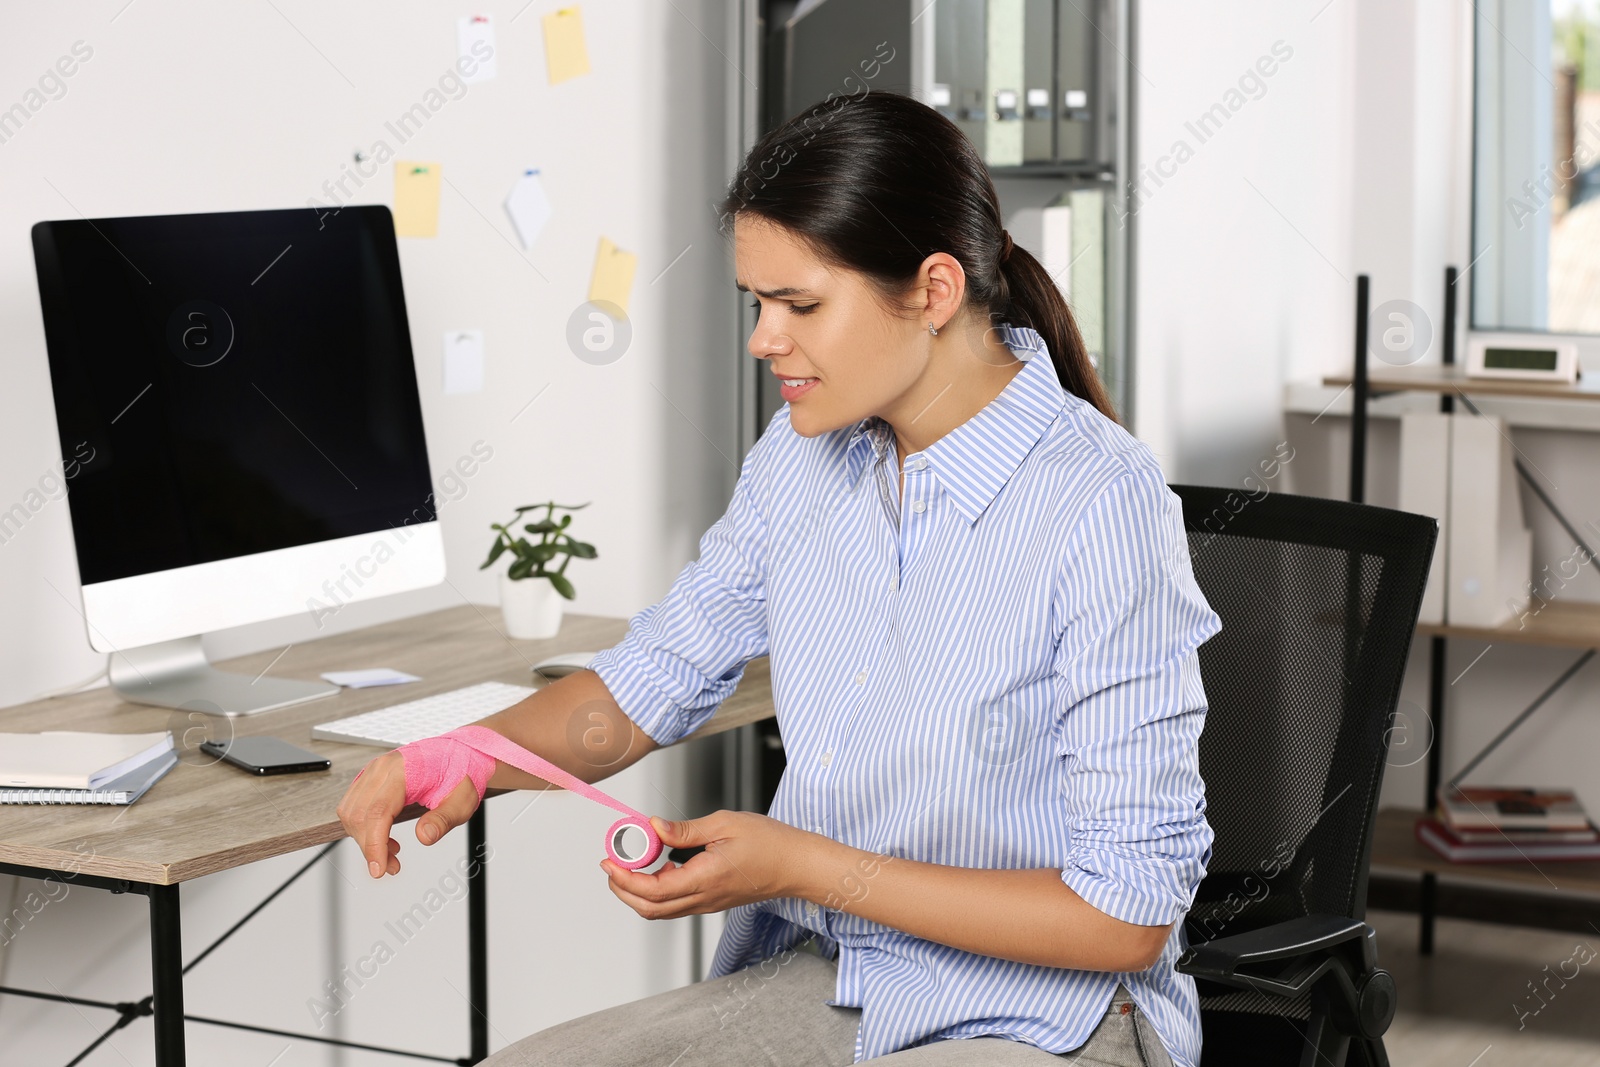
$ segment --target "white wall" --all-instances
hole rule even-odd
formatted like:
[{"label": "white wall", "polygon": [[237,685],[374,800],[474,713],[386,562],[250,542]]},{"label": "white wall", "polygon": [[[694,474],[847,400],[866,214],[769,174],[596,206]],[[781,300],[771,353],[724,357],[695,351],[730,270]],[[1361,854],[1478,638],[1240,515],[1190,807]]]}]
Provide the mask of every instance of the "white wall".
[{"label": "white wall", "polygon": [[[1138,54],[1140,162],[1149,165],[1187,139],[1194,154],[1159,185],[1145,185],[1137,216],[1137,433],[1156,449],[1171,480],[1235,486],[1286,437],[1298,451],[1276,489],[1342,497],[1348,492],[1348,402],[1284,420],[1285,385],[1351,367],[1355,275],[1370,274],[1374,309],[1390,299],[1414,302],[1434,333],[1427,361],[1439,360],[1445,266],[1470,264],[1471,7],[1406,0],[1230,0],[1202,5],[1153,0],[1142,5]],[[1442,754],[1446,776],[1461,766],[1578,655],[1570,650],[1451,641],[1447,670],[1449,711]],[[1592,666],[1578,676],[1475,774],[1476,781],[1573,785],[1591,810],[1600,810],[1600,775],[1588,755],[1600,748],[1600,720],[1587,713],[1600,679]],[[1518,447],[1551,478],[1556,498],[1580,526],[1600,514],[1600,442],[1593,433],[1526,429],[1513,435]],[[1294,49],[1259,100],[1247,100],[1204,145],[1186,128],[1279,39]],[[1397,434],[1393,420],[1379,418],[1370,426],[1368,501],[1395,504]],[[1535,532],[1535,572],[1573,550],[1553,520],[1525,493],[1526,514]],[[1421,805],[1425,763],[1394,758],[1385,778],[1383,804]],[[1417,641],[1401,706],[1419,732],[1427,733],[1427,642]],[[1588,569],[1560,593],[1574,599],[1600,599],[1600,581]],[[1464,278],[1459,301],[1463,324],[1468,301]]]},{"label": "white wall", "polygon": [[[1290,4],[1245,0],[1193,6],[1169,1],[1142,4],[1137,59],[1139,185],[1136,189],[1136,430],[1157,451],[1173,481],[1237,483],[1281,439],[1284,384],[1350,366],[1356,275],[1371,275],[1373,307],[1394,298],[1416,302],[1437,326],[1442,315],[1444,265],[1466,265],[1470,132],[1468,19],[1446,6],[1384,0],[1306,0]],[[1240,82],[1260,61],[1274,73],[1242,88]],[[1220,104],[1227,116],[1201,127],[1202,116]]]},{"label": "white wall", "polygon": [[[1138,186],[1134,194],[1136,238],[1135,431],[1155,449],[1172,481],[1236,483],[1280,440],[1280,396],[1284,381],[1347,359],[1348,314],[1353,288],[1354,0],[1338,0],[1312,21],[1318,5],[1244,0],[1199,4],[1157,0],[1140,6],[1136,60]],[[1264,56],[1274,73],[1246,92],[1238,83]],[[1226,109],[1227,120],[1201,127],[1202,116],[1216,104]]]},{"label": "white wall", "polygon": [[[445,178],[437,239],[400,238],[400,252],[435,480],[481,440],[494,454],[441,509],[450,585],[342,610],[324,633],[496,596],[492,575],[479,571],[489,522],[533,499],[593,500],[575,521],[601,559],[572,565],[579,612],[625,616],[660,597],[724,505],[736,475],[734,303],[726,254],[710,207],[725,180],[725,100],[735,80],[722,3],[680,0],[671,5],[592,0],[582,5],[593,73],[553,87],[547,84],[540,16],[561,6],[552,0],[461,7],[424,0],[325,5],[296,0],[245,6],[114,1],[83,7],[32,6],[0,17],[0,107],[7,107],[78,40],[93,54],[0,150],[0,411],[0,509],[22,500],[58,458],[28,228],[41,219],[301,206],[385,131],[384,122],[417,102],[455,60],[455,17],[484,11],[496,17],[498,75],[443,105],[398,155],[441,161]],[[523,814],[525,795],[491,802],[494,1048],[555,1021],[688,981],[685,924],[647,924],[614,900],[595,869],[598,815],[554,797]],[[426,851],[402,830],[410,861],[401,880],[370,886],[346,844],[333,869],[306,876],[198,971],[187,987],[191,1011],[295,1029],[313,1027],[306,1001],[336,969],[370,952],[374,937],[463,855],[461,840]],[[104,666],[83,636],[67,506],[49,500],[0,551],[0,706],[79,682]],[[7,983],[133,1000],[148,986],[143,901],[78,890],[40,915],[3,960]],[[451,1056],[466,1051],[466,1008],[442,978],[465,990],[465,907],[452,904],[425,936],[407,945],[336,1021],[352,1039],[406,1044]],[[575,359],[564,339],[568,316],[584,299],[599,235],[639,254],[631,306],[633,345],[620,361],[598,368]],[[62,1062],[88,1042],[103,1013],[0,997],[4,1062]],[[186,943],[195,951],[304,860],[296,855],[185,886]],[[440,336],[460,327],[486,330],[487,388],[477,395],[441,396]],[[687,801],[685,752],[658,755],[612,783],[623,798],[652,810]],[[523,167],[540,167],[556,211],[535,247],[524,254],[500,205]],[[190,1032],[193,1062],[271,1061],[285,1041],[196,1026]],[[206,643],[214,658],[314,639],[317,628],[303,617],[213,635]],[[121,1031],[89,1063],[150,1062],[148,1022]],[[387,167],[349,202],[391,203]],[[304,1044],[279,1063],[337,1062]]]}]

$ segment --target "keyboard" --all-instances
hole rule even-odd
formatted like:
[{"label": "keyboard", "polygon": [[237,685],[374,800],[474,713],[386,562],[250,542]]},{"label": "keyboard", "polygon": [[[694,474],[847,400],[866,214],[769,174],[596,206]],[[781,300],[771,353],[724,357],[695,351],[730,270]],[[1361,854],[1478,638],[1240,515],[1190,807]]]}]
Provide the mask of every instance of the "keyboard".
[{"label": "keyboard", "polygon": [[497,682],[485,682],[317,725],[312,730],[313,739],[392,748],[445,733],[510,707],[535,692],[535,688]]}]

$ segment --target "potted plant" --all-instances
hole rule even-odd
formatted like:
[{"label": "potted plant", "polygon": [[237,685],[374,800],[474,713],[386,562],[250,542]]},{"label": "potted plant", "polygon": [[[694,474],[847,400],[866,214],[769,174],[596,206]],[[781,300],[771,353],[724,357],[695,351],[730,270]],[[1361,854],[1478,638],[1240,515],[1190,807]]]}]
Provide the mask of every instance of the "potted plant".
[{"label": "potted plant", "polygon": [[[496,535],[488,556],[479,569],[486,569],[508,552],[514,557],[500,579],[501,604],[508,636],[521,639],[553,638],[559,630],[564,600],[574,599],[575,591],[565,572],[572,558],[596,559],[597,551],[593,545],[576,540],[566,533],[573,517],[569,514],[556,518],[554,511],[575,511],[589,505],[563,506],[553,502],[518,507],[512,519],[506,524],[490,524]],[[545,509],[543,518],[522,524],[522,531],[534,537],[533,541],[513,530],[527,512]]]}]

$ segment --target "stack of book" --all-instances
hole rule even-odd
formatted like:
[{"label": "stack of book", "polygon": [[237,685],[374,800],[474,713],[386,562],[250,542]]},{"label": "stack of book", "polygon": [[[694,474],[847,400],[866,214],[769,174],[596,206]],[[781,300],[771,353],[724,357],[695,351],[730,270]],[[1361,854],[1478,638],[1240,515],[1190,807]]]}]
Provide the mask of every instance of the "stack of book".
[{"label": "stack of book", "polygon": [[131,804],[178,762],[170,732],[126,734],[67,731],[48,731],[37,733],[0,733],[0,804]]},{"label": "stack of book", "polygon": [[1564,860],[1600,860],[1600,835],[1571,789],[1503,787],[1459,787],[1442,794],[1436,818],[1419,818],[1415,831],[1419,840],[1452,863]]}]

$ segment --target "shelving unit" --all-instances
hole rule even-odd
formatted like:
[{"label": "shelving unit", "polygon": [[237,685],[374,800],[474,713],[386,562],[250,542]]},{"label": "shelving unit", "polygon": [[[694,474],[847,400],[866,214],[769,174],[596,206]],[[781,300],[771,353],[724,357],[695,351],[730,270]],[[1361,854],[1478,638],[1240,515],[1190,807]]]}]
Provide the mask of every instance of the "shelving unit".
[{"label": "shelving unit", "polygon": [[[1434,810],[1444,776],[1441,764],[1446,713],[1445,659],[1448,639],[1532,645],[1590,651],[1600,648],[1600,603],[1551,600],[1535,611],[1493,627],[1419,623],[1416,634],[1430,639],[1429,717],[1433,725],[1433,742],[1428,752],[1424,809],[1390,808],[1379,810],[1371,854],[1371,866],[1421,873],[1419,952],[1432,953],[1438,876],[1502,885],[1508,889],[1534,889],[1600,895],[1600,863],[1565,861],[1452,864],[1415,840],[1415,820]],[[1446,324],[1441,365],[1369,367],[1365,333],[1367,278],[1358,279],[1356,352],[1352,374],[1324,376],[1323,385],[1353,388],[1351,450],[1352,499],[1361,499],[1366,447],[1366,405],[1374,394],[1405,391],[1438,393],[1442,411],[1453,411],[1456,398],[1470,405],[1470,396],[1547,400],[1600,400],[1600,376],[1590,375],[1574,384],[1469,378],[1455,360],[1455,269],[1446,273]],[[1571,667],[1516,718],[1518,722],[1568,680],[1573,672]]]}]

